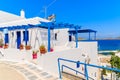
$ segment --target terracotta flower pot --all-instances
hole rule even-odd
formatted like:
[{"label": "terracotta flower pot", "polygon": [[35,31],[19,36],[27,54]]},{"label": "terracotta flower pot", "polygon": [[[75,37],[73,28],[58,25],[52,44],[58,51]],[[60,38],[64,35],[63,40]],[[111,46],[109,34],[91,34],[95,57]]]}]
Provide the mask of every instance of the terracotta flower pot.
[{"label": "terracotta flower pot", "polygon": [[8,45],[6,43],[4,46],[4,49],[7,49],[8,47]]},{"label": "terracotta flower pot", "polygon": [[20,46],[20,50],[23,50],[25,48],[21,47]]},{"label": "terracotta flower pot", "polygon": [[26,50],[30,50],[31,48],[31,46],[25,46]]},{"label": "terracotta flower pot", "polygon": [[46,53],[46,49],[42,48],[41,47],[40,52],[41,54],[45,54]]},{"label": "terracotta flower pot", "polygon": [[24,45],[22,43],[19,48],[21,50],[25,49],[24,48]]},{"label": "terracotta flower pot", "polygon": [[41,54],[45,54],[47,51],[45,45],[41,45],[39,48]]}]

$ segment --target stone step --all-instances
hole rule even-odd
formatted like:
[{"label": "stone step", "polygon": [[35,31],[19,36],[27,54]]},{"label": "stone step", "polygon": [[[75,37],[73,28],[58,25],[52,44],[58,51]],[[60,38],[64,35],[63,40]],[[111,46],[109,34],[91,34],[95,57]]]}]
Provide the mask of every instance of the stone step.
[{"label": "stone step", "polygon": [[70,73],[66,72],[62,72],[62,76],[63,80],[85,80],[85,79],[80,77],[76,75],[74,75]]},{"label": "stone step", "polygon": [[19,63],[8,61],[2,61],[4,62],[0,62],[1,63],[2,63],[18,71],[25,76],[27,80],[58,80],[58,78],[54,76],[47,72],[46,72],[43,70],[34,65],[30,64],[23,63]]}]

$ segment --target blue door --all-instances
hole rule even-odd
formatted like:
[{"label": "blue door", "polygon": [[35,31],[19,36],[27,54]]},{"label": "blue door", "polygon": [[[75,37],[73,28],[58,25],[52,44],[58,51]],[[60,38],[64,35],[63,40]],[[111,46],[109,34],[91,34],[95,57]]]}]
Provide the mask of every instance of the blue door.
[{"label": "blue door", "polygon": [[7,36],[9,36],[7,32],[5,35],[5,44],[8,43],[9,43],[9,37]]},{"label": "blue door", "polygon": [[72,40],[72,36],[70,34],[69,36],[69,40],[71,43]]},{"label": "blue door", "polygon": [[17,31],[17,48],[19,49],[21,42],[21,32],[19,31]]}]

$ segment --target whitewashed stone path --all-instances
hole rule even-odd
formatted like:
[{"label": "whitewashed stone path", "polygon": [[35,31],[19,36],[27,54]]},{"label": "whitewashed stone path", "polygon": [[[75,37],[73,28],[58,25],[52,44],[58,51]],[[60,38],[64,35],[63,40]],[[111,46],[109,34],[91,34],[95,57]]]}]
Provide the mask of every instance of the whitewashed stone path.
[{"label": "whitewashed stone path", "polygon": [[25,63],[24,62],[22,63],[17,62],[5,61],[0,61],[0,64],[3,64],[11,68],[12,69],[13,69],[21,73],[26,79],[27,80],[60,80],[58,78],[54,76],[49,73],[46,72],[34,65]]}]

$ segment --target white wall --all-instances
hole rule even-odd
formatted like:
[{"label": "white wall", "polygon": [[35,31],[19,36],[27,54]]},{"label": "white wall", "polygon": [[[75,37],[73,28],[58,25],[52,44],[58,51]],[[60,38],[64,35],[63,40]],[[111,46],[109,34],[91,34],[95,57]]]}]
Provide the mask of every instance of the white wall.
[{"label": "white wall", "polygon": [[[98,54],[97,49],[97,42],[79,42],[79,48],[73,48],[62,51],[54,52],[46,53],[46,54],[41,56],[39,52],[38,56],[39,57],[35,60],[36,64],[41,67],[46,71],[54,75],[58,76],[58,64],[57,59],[59,58],[63,58],[71,60],[79,61],[83,62],[85,61],[85,57],[82,55],[84,54],[89,56],[90,58],[90,64],[93,64],[98,65],[97,60],[98,60],[97,57],[98,59],[97,52]],[[32,50],[29,51],[23,50],[22,51],[13,49],[8,49],[4,50],[3,48],[5,54],[4,59],[14,60],[18,61],[16,60],[21,60],[34,61],[32,58]],[[61,63],[66,65],[70,67],[80,71],[80,72],[84,72],[85,71],[81,69],[85,67],[82,65],[80,65],[80,68],[76,68],[76,64],[67,62],[61,61]],[[96,76],[98,76],[97,73],[98,75],[98,69],[94,68],[88,68],[89,76],[95,79],[96,80],[98,80],[97,77],[95,77],[95,73],[96,71]],[[74,74],[76,73],[70,70],[66,69],[65,70],[65,71],[70,72]]]},{"label": "white wall", "polygon": [[[92,64],[99,65],[98,60],[98,53],[97,46],[97,42],[79,42],[79,48],[81,49],[82,53],[88,56],[89,56],[90,60],[90,64]],[[91,76],[95,76],[95,74],[98,78],[98,69],[97,68],[89,67],[88,69],[90,73],[88,74]],[[98,80],[96,77],[95,80]]]},{"label": "white wall", "polygon": [[[31,28],[33,29],[28,29],[29,33],[29,40],[28,44],[31,44],[32,48],[40,48],[38,47],[42,44],[46,45],[46,48],[48,46],[47,42],[48,44],[48,30],[47,29],[39,28]],[[58,45],[57,46],[65,45],[68,41],[68,36],[69,38],[68,33],[68,29],[61,29],[57,30],[53,30],[55,31],[51,30],[51,47]],[[17,44],[16,41],[17,35],[16,34],[17,30],[13,31],[10,31],[9,32],[9,38],[10,44],[9,42],[10,47],[15,48]],[[21,31],[21,40],[22,44],[26,45],[25,44],[25,41],[23,41],[23,31],[25,30],[18,30]],[[53,33],[56,33],[57,31],[57,42],[55,39],[55,34]],[[13,37],[11,36],[12,32],[14,33],[14,36]]]},{"label": "white wall", "polygon": [[[37,63],[41,66],[42,66],[43,69],[49,72],[50,72],[55,75],[59,75],[57,74],[58,72],[58,68],[57,59],[59,58],[63,58],[73,60],[79,61],[77,60],[84,62],[85,60],[85,59],[82,54],[86,54],[85,55],[87,54],[90,58],[90,64],[93,64],[98,65],[97,60],[98,56],[97,58],[97,43],[95,42],[80,42],[79,44],[79,48],[74,48],[67,50],[58,52],[48,53],[42,56],[38,56],[40,57],[37,61]],[[96,77],[98,72],[98,69],[94,68],[90,68],[88,69],[89,71],[89,76],[90,76],[96,80],[97,80],[97,77],[96,78],[95,75],[96,73]],[[74,64],[67,62],[62,62],[62,64],[65,64],[75,69],[76,69],[76,64]],[[76,70],[78,70],[82,72],[85,72],[83,71],[82,70],[83,64],[82,66],[81,64],[81,67]],[[71,72],[75,74],[75,72],[73,72],[71,71]],[[70,71],[70,70],[66,70],[69,71]]]},{"label": "white wall", "polygon": [[[83,55],[84,54],[89,56],[90,58],[90,63],[93,64],[97,64],[95,65],[99,64],[97,62],[98,59],[97,55],[98,51],[97,53],[97,42],[79,42],[79,48],[71,48],[63,51],[55,52],[48,53],[44,55],[41,56],[39,55],[37,60],[36,61],[38,64],[40,66],[45,70],[52,73],[52,74],[59,75],[57,74],[58,72],[57,60],[60,56],[62,58],[79,61],[83,61],[83,62],[85,61]],[[43,28],[42,30],[37,28],[32,28],[34,29],[29,29],[29,36],[30,34],[29,39],[30,37],[29,41],[31,38],[31,44],[33,49],[38,49],[40,45],[40,44],[44,43],[47,47],[47,29],[43,31]],[[58,36],[58,39],[55,44],[54,42],[53,44],[55,45],[57,43],[58,46],[62,45],[62,46],[66,44],[67,43],[69,38],[68,33],[68,29],[60,29],[57,36]],[[31,61],[32,59],[32,50],[28,52],[26,52],[26,54],[24,56],[25,59]],[[89,75],[93,77],[94,77],[96,71],[96,75],[97,73],[97,69],[93,68],[89,68],[89,73],[90,71]],[[15,33],[13,38],[13,42],[15,42],[15,43],[12,43],[12,40],[11,43],[12,44],[14,45],[12,46],[16,46],[16,35],[16,31],[13,32]],[[63,64],[67,64],[69,66],[73,68],[76,68],[76,65],[75,64],[67,63],[64,62]],[[79,67],[79,71],[82,71],[83,73],[82,68],[83,67],[82,65],[80,69]],[[53,37],[55,32],[55,30],[53,33]],[[45,35],[41,35],[41,31],[43,34]],[[36,36],[38,40],[36,40],[35,42]],[[97,80],[96,77],[95,80]],[[52,31],[51,32],[52,34]]]},{"label": "white wall", "polygon": [[63,45],[62,46],[66,44],[69,40],[69,38],[68,29],[56,29],[55,28],[54,33],[57,33],[57,41],[54,42],[56,42],[55,45],[59,46]]},{"label": "white wall", "polygon": [[[37,49],[42,44],[46,45],[46,49],[48,45],[48,30],[47,29],[39,28],[31,28],[33,29],[28,29],[29,33],[29,38],[28,45],[29,43],[32,47],[33,48]],[[60,29],[58,30],[51,30],[51,36],[50,34],[51,38],[51,47],[64,45],[67,44],[69,37],[68,33],[68,29]],[[21,31],[21,43],[25,45],[25,41],[23,41],[23,31],[26,31],[23,29],[20,30],[8,31],[9,35],[9,47],[12,48],[16,48],[17,46],[17,41],[16,43],[17,37],[16,32],[19,31]],[[55,34],[53,33],[57,33],[57,40],[55,40]],[[12,32],[14,35],[15,36],[12,36]],[[2,36],[3,38],[4,40],[4,35]]]},{"label": "white wall", "polygon": [[[48,41],[48,30],[47,29],[37,28],[31,28],[33,29],[28,29],[29,33],[29,41],[27,42],[29,46],[29,43],[31,45],[33,49],[38,49],[41,44],[42,44],[46,45],[46,49],[47,47],[48,43],[47,45]],[[25,45],[25,41],[23,41],[23,31],[26,31],[22,29],[21,30],[17,30],[11,31],[8,32],[9,36],[9,47],[12,48],[16,48],[17,46],[17,41],[16,43],[17,37],[16,32],[19,31],[21,31],[21,43]],[[52,44],[54,40],[54,33],[52,29],[51,31],[51,45],[55,45],[53,44]],[[14,34],[14,36],[12,36],[12,31]],[[4,40],[4,35],[2,37]]]}]

